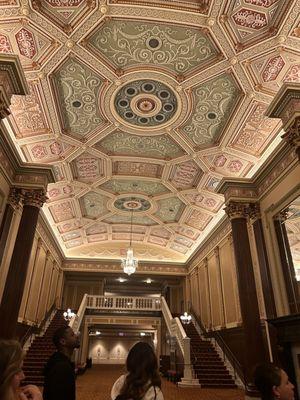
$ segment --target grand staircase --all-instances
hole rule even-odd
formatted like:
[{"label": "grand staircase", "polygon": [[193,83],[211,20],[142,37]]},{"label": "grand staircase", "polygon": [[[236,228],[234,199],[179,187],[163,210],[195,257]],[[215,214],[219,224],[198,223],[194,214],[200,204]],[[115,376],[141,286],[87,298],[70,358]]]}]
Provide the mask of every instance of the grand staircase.
[{"label": "grand staircase", "polygon": [[66,321],[64,320],[62,311],[58,310],[53,318],[44,335],[40,337],[35,338],[26,354],[23,365],[23,368],[25,376],[24,384],[34,384],[38,386],[43,386],[44,382],[43,371],[45,365],[48,359],[56,350],[54,345],[52,341],[53,334],[58,328],[66,325]]},{"label": "grand staircase", "polygon": [[187,335],[191,340],[191,361],[195,374],[203,388],[235,388],[237,387],[229,372],[215,349],[209,340],[202,340],[194,325],[191,323],[183,326]]}]

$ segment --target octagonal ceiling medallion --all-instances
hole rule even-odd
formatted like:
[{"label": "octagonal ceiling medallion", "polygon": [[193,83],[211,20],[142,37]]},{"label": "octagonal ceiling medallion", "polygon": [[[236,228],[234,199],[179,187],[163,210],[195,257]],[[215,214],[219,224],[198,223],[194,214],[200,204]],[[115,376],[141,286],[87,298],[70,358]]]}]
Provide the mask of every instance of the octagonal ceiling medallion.
[{"label": "octagonal ceiling medallion", "polygon": [[300,82],[299,23],[300,4],[287,0],[234,0],[220,2],[209,0],[115,0],[103,1],[35,0],[22,2],[0,1],[0,53],[18,54],[28,82],[30,93],[23,97],[13,97],[10,116],[5,122],[12,132],[11,137],[24,162],[52,165],[56,181],[48,186],[48,199],[43,208],[43,212],[66,257],[109,259],[119,260],[126,250],[130,236],[131,212],[133,216],[132,229],[135,253],[140,261],[187,262],[223,215],[223,197],[216,193],[216,188],[223,177],[250,178],[279,141],[281,123],[264,115],[272,98],[284,82]]}]

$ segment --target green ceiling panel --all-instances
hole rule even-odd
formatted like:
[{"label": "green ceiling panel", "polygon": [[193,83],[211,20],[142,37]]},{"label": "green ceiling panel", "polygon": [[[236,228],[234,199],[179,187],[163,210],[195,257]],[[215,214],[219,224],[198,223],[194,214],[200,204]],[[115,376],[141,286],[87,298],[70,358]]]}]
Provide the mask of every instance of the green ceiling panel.
[{"label": "green ceiling panel", "polygon": [[160,183],[147,181],[137,180],[123,180],[113,179],[99,186],[100,189],[106,190],[114,194],[123,193],[139,193],[147,195],[153,195],[153,196],[169,192],[169,191],[164,185]]},{"label": "green ceiling panel", "polygon": [[120,68],[124,69],[141,64],[159,65],[177,74],[182,74],[189,73],[193,70],[205,65],[217,56],[217,51],[216,47],[208,34],[203,33],[199,28],[183,27],[183,26],[144,22],[117,20],[119,19],[112,19],[105,22],[100,29],[93,33],[89,40],[89,44],[100,56],[104,57],[116,68]]},{"label": "green ceiling panel", "polygon": [[225,73],[193,88],[194,107],[194,111],[188,120],[182,128],[182,131],[191,139],[194,144],[198,146],[212,144],[217,140],[229,119],[234,109],[240,98],[242,92],[237,85],[232,75]]},{"label": "green ceiling panel", "polygon": [[67,133],[84,136],[95,129],[103,120],[100,114],[98,104],[98,100],[100,88],[103,82],[102,79],[87,67],[76,60],[72,58],[67,60],[54,74],[54,81],[57,89],[58,99],[57,99],[63,124],[63,128]]},{"label": "green ceiling panel", "polygon": [[161,219],[165,222],[174,222],[178,221],[181,215],[184,208],[184,204],[179,198],[173,197],[172,198],[168,198],[160,200],[157,201],[159,207],[158,211],[154,214],[157,217]]},{"label": "green ceiling panel", "polygon": [[185,154],[181,147],[176,144],[173,140],[166,135],[150,136],[139,136],[130,134],[123,132],[116,132],[109,135],[99,142],[97,146],[106,153],[113,155],[138,156],[156,158],[162,159],[167,158],[172,159],[181,156]]}]

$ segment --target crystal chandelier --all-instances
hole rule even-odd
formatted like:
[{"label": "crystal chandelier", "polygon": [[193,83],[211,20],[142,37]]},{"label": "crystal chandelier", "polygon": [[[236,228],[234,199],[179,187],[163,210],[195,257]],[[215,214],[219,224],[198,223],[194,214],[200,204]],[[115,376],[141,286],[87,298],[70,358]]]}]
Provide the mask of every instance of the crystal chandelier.
[{"label": "crystal chandelier", "polygon": [[68,308],[67,311],[66,310],[63,314],[64,318],[66,321],[70,321],[75,315],[75,313],[70,310],[72,309]]},{"label": "crystal chandelier", "polygon": [[183,324],[188,324],[190,323],[192,319],[191,315],[190,315],[186,312],[184,312],[184,314],[180,316],[180,319]]},{"label": "crystal chandelier", "polygon": [[134,257],[132,245],[132,227],[133,209],[131,212],[130,237],[130,242],[128,250],[127,248],[127,253],[126,258],[122,259],[121,264],[122,267],[124,272],[125,273],[129,275],[133,274],[138,266],[138,262],[137,258]]}]

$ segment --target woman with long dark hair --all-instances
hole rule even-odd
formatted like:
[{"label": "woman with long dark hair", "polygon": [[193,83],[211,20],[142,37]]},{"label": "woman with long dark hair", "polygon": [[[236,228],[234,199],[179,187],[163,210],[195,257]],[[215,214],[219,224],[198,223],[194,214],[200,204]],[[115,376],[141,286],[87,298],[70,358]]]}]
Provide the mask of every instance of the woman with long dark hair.
[{"label": "woman with long dark hair", "polygon": [[140,342],[133,346],[129,352],[126,363],[127,374],[121,376],[114,384],[111,393],[112,400],[165,400],[161,391],[161,380],[158,371],[157,359],[153,349],[148,343]]}]

